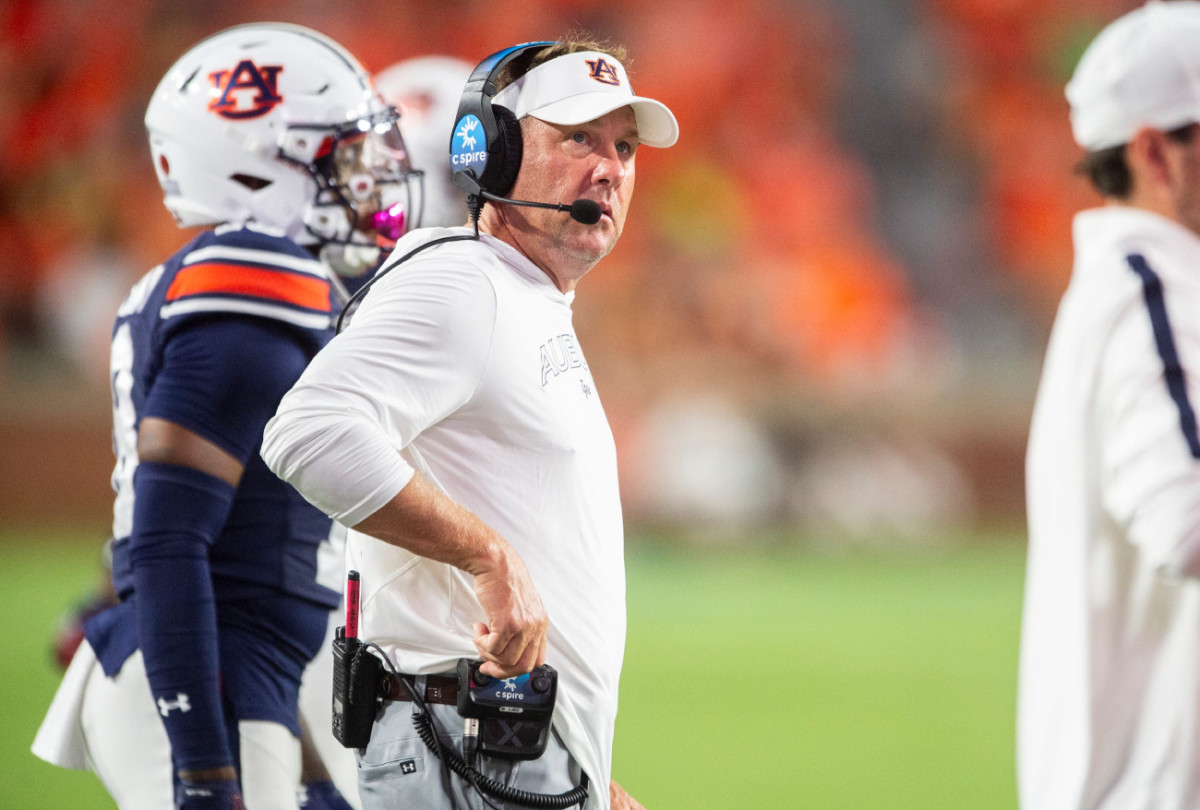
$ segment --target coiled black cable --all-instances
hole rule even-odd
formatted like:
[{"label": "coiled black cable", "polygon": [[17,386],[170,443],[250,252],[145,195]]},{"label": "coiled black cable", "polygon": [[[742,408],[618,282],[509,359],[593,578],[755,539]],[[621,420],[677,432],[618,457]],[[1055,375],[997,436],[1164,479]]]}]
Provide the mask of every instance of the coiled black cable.
[{"label": "coiled black cable", "polygon": [[564,810],[576,805],[582,805],[589,795],[589,781],[586,773],[582,773],[580,785],[561,794],[540,794],[522,790],[505,785],[469,767],[455,751],[441,746],[428,713],[423,712],[413,718],[418,736],[435,754],[440,756],[453,772],[472,783],[482,792],[501,800],[540,810]]},{"label": "coiled black cable", "polygon": [[586,773],[582,772],[579,786],[560,794],[539,794],[511,787],[498,782],[468,765],[454,750],[443,746],[438,738],[428,706],[410,678],[400,674],[382,649],[376,643],[368,642],[360,645],[360,655],[371,649],[378,652],[382,665],[405,686],[420,711],[412,720],[420,739],[451,771],[467,781],[481,794],[537,810],[565,810],[576,805],[582,806],[589,795],[589,779]]}]

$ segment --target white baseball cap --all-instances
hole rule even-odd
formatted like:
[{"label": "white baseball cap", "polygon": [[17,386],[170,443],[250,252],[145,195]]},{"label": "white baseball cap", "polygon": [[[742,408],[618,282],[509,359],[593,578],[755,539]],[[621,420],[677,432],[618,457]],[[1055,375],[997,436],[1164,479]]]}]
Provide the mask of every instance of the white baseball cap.
[{"label": "white baseball cap", "polygon": [[574,125],[589,122],[624,106],[632,107],[636,120],[639,142],[652,147],[669,147],[678,140],[678,125],[672,112],[659,101],[634,95],[623,66],[610,55],[589,51],[565,54],[537,66],[497,93],[491,104],[506,107],[519,119],[529,116],[556,125]]},{"label": "white baseball cap", "polygon": [[1200,120],[1200,3],[1194,0],[1152,0],[1107,26],[1086,49],[1066,89],[1074,138],[1081,147],[1091,151],[1127,144],[1142,126],[1168,131]]}]

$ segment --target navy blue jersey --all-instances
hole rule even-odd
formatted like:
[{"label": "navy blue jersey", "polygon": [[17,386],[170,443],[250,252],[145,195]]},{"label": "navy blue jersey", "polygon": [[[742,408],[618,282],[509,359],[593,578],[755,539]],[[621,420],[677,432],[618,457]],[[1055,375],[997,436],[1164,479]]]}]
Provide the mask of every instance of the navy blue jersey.
[{"label": "navy blue jersey", "polygon": [[330,520],[268,470],[258,455],[263,429],[282,397],[317,351],[331,338],[331,292],[326,269],[295,242],[251,225],[206,231],[140,280],[120,307],[114,327],[110,372],[113,390],[115,467],[112,480],[115,491],[113,565],[114,586],[123,599],[133,590],[129,543],[133,511],[137,432],[141,420],[149,415],[177,423],[221,447],[245,465],[230,515],[208,555],[217,602],[269,595],[288,595],[333,608],[338,603],[338,592],[317,582],[317,554],[329,536]]}]

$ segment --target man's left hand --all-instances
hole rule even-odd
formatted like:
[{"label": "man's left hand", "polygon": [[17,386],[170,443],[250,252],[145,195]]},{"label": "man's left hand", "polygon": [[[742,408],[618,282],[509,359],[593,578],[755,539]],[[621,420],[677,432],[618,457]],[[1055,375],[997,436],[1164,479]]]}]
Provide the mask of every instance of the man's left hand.
[{"label": "man's left hand", "polygon": [[610,796],[611,810],[646,810],[641,804],[626,792],[619,784],[614,781],[610,781]]}]

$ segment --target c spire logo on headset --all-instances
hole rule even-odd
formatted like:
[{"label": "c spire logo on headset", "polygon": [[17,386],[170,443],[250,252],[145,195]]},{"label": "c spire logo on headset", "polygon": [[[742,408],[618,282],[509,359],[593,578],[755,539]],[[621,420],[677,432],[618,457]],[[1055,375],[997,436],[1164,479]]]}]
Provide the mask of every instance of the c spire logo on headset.
[{"label": "c spire logo on headset", "polygon": [[[252,60],[241,60],[233,70],[217,70],[208,75],[214,87],[221,94],[209,102],[208,109],[226,118],[238,120],[257,117],[267,113],[284,99],[277,91],[277,76],[283,69],[282,65],[257,67]],[[255,94],[251,97],[247,90],[254,90]]]},{"label": "c spire logo on headset", "polygon": [[456,126],[451,153],[451,163],[454,171],[475,169],[477,176],[481,176],[487,161],[488,155],[487,151],[478,149],[478,139],[483,136],[483,125],[479,118],[471,114],[462,117]]}]

